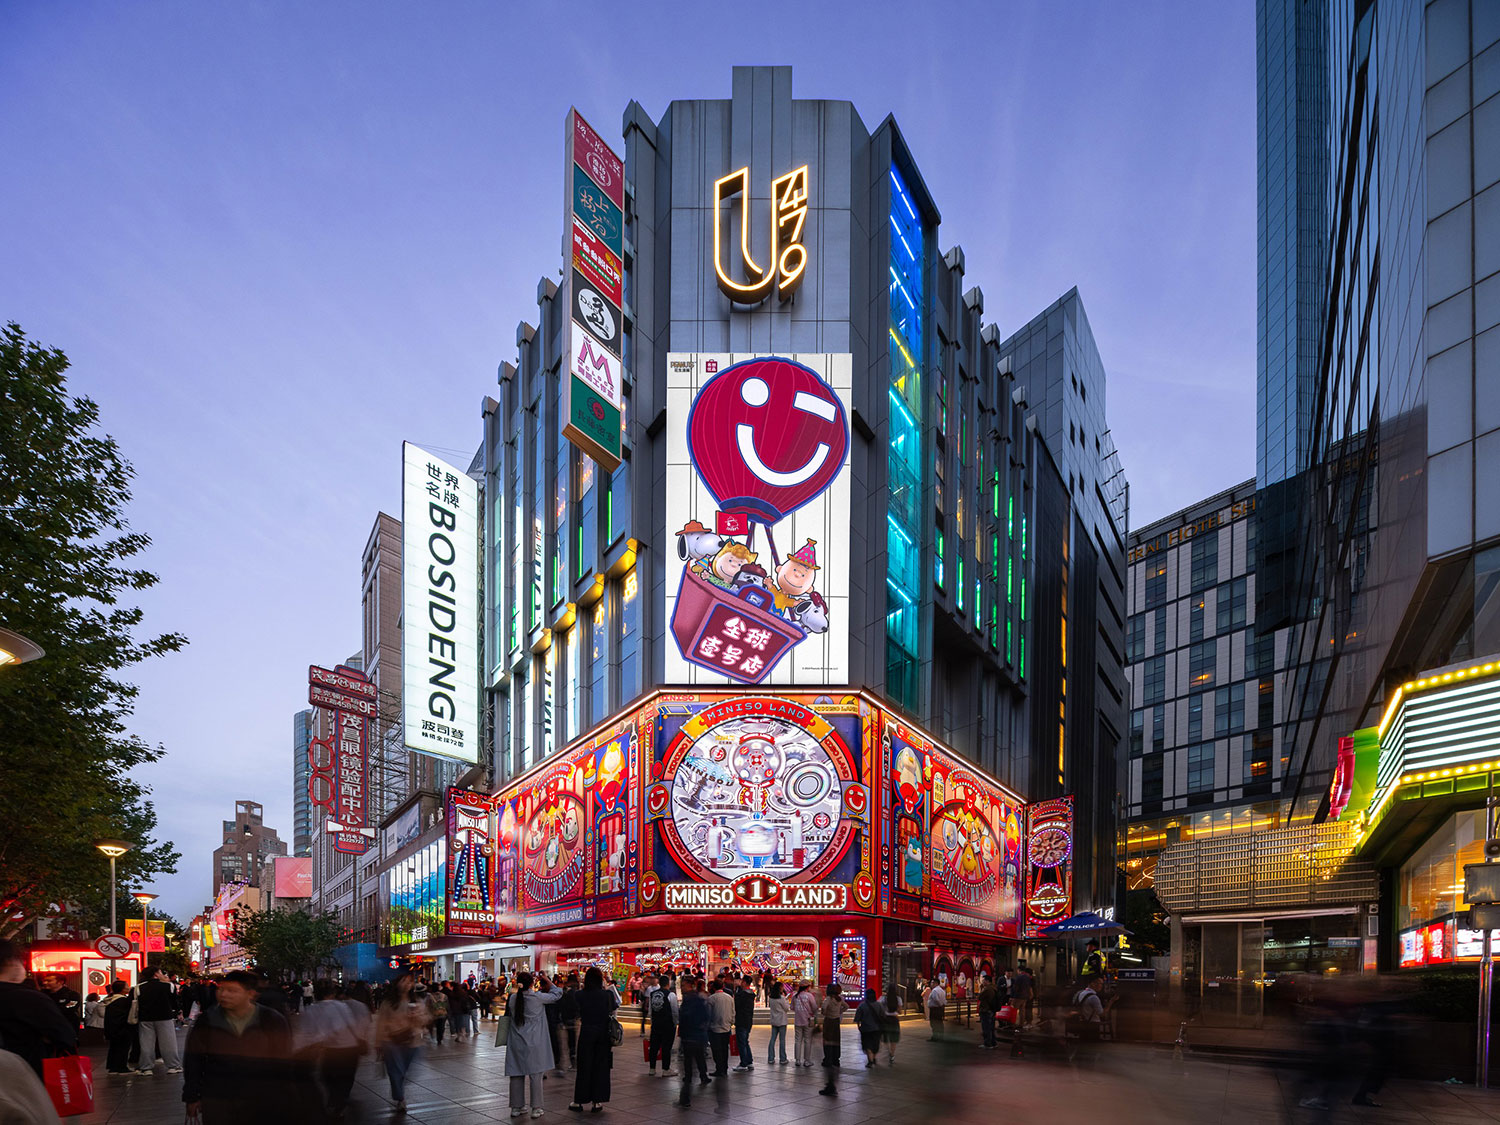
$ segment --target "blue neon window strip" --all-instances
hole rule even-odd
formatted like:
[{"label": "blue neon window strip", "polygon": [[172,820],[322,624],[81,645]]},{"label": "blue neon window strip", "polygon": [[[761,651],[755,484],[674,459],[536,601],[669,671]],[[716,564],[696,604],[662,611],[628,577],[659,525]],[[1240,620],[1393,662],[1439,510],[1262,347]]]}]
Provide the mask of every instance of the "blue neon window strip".
[{"label": "blue neon window strip", "polygon": [[892,181],[903,204],[911,216],[913,220],[917,220],[918,216],[912,206],[907,192],[902,181],[893,168],[891,172]]}]

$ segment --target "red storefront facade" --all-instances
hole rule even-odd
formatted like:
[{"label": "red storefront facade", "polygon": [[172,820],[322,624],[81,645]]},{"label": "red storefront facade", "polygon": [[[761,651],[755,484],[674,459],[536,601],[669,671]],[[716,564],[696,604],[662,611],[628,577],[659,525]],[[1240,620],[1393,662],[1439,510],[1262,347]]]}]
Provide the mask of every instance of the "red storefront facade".
[{"label": "red storefront facade", "polygon": [[1056,816],[1049,821],[1052,862],[1038,904],[1053,915],[1041,921],[1026,907],[1038,873],[1027,862],[1026,805],[1022,798],[861,691],[742,689],[657,692],[493,794],[449,790],[446,908],[448,935],[531,943],[540,967],[550,970],[598,964],[618,975],[663,964],[834,980],[848,988],[945,972],[958,988],[1001,962],[1032,926],[1067,916],[1072,901],[1067,855],[1058,860]]}]

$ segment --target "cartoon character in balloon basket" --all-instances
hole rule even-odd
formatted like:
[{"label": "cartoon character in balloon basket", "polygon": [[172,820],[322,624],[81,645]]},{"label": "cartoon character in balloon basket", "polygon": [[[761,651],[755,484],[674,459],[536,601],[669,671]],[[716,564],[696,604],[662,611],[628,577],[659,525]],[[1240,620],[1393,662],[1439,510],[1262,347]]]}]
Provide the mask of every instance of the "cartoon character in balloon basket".
[{"label": "cartoon character in balloon basket", "polygon": [[677,532],[679,556],[692,573],[719,588],[737,596],[748,586],[757,586],[770,593],[775,613],[797,625],[805,635],[826,633],[830,624],[829,604],[815,588],[816,574],[821,568],[816,559],[816,541],[808,538],[803,546],[776,567],[774,577],[758,564],[760,555],[735,539],[714,534],[693,519]]}]

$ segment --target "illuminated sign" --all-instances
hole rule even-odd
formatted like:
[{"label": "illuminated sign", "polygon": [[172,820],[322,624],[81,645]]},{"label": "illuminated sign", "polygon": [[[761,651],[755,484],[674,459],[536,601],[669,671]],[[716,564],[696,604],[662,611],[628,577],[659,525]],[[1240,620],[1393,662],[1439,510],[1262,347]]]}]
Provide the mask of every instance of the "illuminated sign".
[{"label": "illuminated sign", "polygon": [[311,665],[309,672],[309,701],[331,712],[331,732],[327,738],[311,739],[308,746],[308,790],[310,803],[327,811],[326,831],[334,837],[334,849],[347,854],[364,855],[374,837],[367,804],[370,721],[376,712],[376,687],[361,670],[341,665],[334,671]]},{"label": "illuminated sign", "polygon": [[496,815],[494,800],[491,796],[451,787],[447,795],[447,817],[448,869],[446,906],[447,932],[451,935],[489,936],[495,933],[501,917],[496,895],[495,832]]},{"label": "illuminated sign", "polygon": [[772,876],[747,873],[727,884],[707,884],[701,883],[667,884],[663,886],[664,906],[667,911],[767,911],[837,912],[848,909],[848,887],[825,884],[786,884]]},{"label": "illuminated sign", "polygon": [[273,859],[274,879],[274,894],[279,899],[293,899],[310,898],[312,894],[312,857],[296,857],[280,856]]},{"label": "illuminated sign", "polygon": [[737,354],[670,353],[668,357],[667,424],[670,435],[662,545],[672,545],[682,566],[679,578],[663,583],[664,615],[675,643],[666,652],[666,682],[684,684],[754,684],[843,683],[849,680],[849,398],[853,357],[843,354],[784,357]]},{"label": "illuminated sign", "polygon": [[1361,812],[1368,806],[1375,788],[1380,750],[1378,729],[1371,726],[1339,739],[1335,769],[1329,792],[1331,819],[1338,820],[1346,811]]},{"label": "illuminated sign", "polygon": [[371,718],[378,716],[377,688],[362,672],[342,666],[333,670],[311,665],[309,669],[309,704],[330,710],[343,710]]},{"label": "illuminated sign", "polygon": [[1224,508],[1189,522],[1131,548],[1128,553],[1128,562],[1132,564],[1160,551],[1176,546],[1206,532],[1239,520],[1254,513],[1256,509],[1256,497],[1251,495]]},{"label": "illuminated sign", "polygon": [[575,109],[568,112],[565,171],[569,186],[564,224],[569,233],[571,268],[567,273],[566,293],[559,294],[572,313],[564,329],[570,361],[563,378],[563,436],[610,472],[618,466],[623,454],[624,387],[623,352],[624,164]]},{"label": "illuminated sign", "polygon": [[412,750],[467,762],[478,762],[480,746],[479,697],[478,488],[465,472],[407,442],[404,446],[403,512],[403,697],[405,745]]},{"label": "illuminated sign", "polygon": [[833,980],[840,985],[845,996],[863,997],[866,985],[867,963],[866,939],[862,936],[840,936],[833,939]]},{"label": "illuminated sign", "polygon": [[[765,267],[756,262],[751,253],[751,185],[748,165],[715,181],[712,203],[713,247],[715,270],[720,290],[735,304],[758,304],[775,290],[780,300],[787,300],[799,287],[809,259],[802,238],[809,206],[808,165],[804,165],[772,181],[770,196],[770,245]],[[736,217],[732,208],[727,221],[721,217],[722,204],[738,195],[740,200],[738,212],[740,271],[747,281],[735,281],[725,260],[725,228],[732,228]]]},{"label": "illuminated sign", "polygon": [[1034,936],[1044,927],[1068,917],[1072,914],[1072,845],[1074,828],[1072,796],[1035,803],[1027,807],[1026,860],[1028,870],[1025,909],[1028,935]]},{"label": "illuminated sign", "polygon": [[[1459,959],[1478,959],[1483,957],[1484,930],[1457,928],[1453,944],[1453,955]],[[1500,930],[1491,930],[1490,935],[1490,943],[1492,956],[1500,954]]]}]

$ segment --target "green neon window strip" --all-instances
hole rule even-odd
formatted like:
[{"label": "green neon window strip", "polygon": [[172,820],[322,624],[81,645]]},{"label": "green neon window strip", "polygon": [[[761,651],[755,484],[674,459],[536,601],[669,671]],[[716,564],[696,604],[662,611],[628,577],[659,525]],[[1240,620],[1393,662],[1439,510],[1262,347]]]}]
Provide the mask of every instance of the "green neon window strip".
[{"label": "green neon window strip", "polygon": [[1020,637],[1019,646],[1019,673],[1021,678],[1024,679],[1026,675],[1025,664],[1025,638],[1024,635]]},{"label": "green neon window strip", "polygon": [[1014,603],[1014,587],[1013,582],[1014,576],[1013,569],[1013,559],[1007,558],[1006,598],[1008,603]]},{"label": "green neon window strip", "polygon": [[1014,497],[1008,497],[1007,504],[1007,540],[1014,540]]},{"label": "green neon window strip", "polygon": [[1027,556],[1027,517],[1023,514],[1021,521],[1021,558],[1024,562]]},{"label": "green neon window strip", "polygon": [[1020,614],[1022,622],[1027,619],[1027,592],[1025,575],[1023,574],[1020,580]]},{"label": "green neon window strip", "polygon": [[964,574],[964,561],[961,555],[957,560],[956,569],[956,588],[957,608],[962,612],[964,608],[964,591],[965,587]]}]

